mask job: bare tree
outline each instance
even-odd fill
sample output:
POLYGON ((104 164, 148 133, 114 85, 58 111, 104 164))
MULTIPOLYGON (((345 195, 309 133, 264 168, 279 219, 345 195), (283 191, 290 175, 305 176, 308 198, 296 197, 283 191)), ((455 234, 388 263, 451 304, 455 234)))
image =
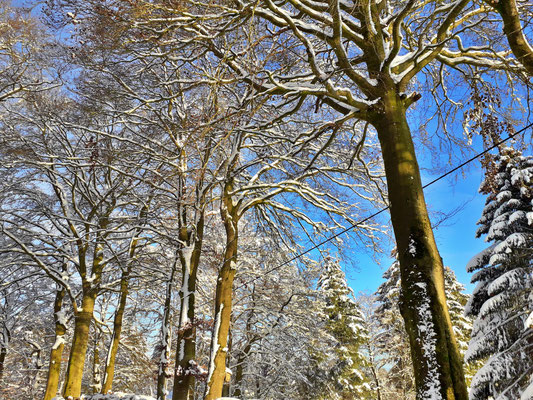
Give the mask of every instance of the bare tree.
MULTIPOLYGON (((415 149, 406 112, 420 97, 420 93, 410 92, 419 73, 432 62, 455 67, 463 64, 492 70, 521 71, 521 67, 505 48, 494 51, 476 28, 487 21, 485 9, 465 0, 442 4, 438 2, 381 2, 367 1, 348 3, 333 0, 327 3, 300 1, 280 2, 267 0, 263 2, 237 2, 233 5, 196 4, 186 7, 158 4, 153 14, 146 13, 144 23, 153 25, 153 33, 162 32, 167 39, 201 44, 235 72, 236 76, 251 84, 262 95, 271 95, 273 100, 293 105, 290 115, 297 111, 309 96, 315 96, 318 109, 323 104, 344 116, 345 120, 356 119, 364 121, 373 127, 378 135, 386 171, 392 221, 399 253, 402 279, 401 309, 409 336, 414 365, 418 396, 423 397, 436 392, 442 399, 467 399, 467 393, 462 366, 445 301, 443 267, 434 239, 425 203, 415 149), (261 50, 262 46, 269 47, 269 54, 259 63, 249 63, 250 55, 261 50), (470 46, 463 44, 462 38, 471 34, 476 38, 476 45, 470 46), (178 33, 173 39, 171 32, 178 33)), ((228 203, 224 208, 230 212, 235 207, 228 203)), ((231 182, 226 192, 233 191, 231 182)))
POLYGON ((72 306, 75 320, 73 339, 65 383, 64 395, 79 396, 95 301, 100 291, 115 284, 107 279, 107 275, 121 260, 131 255, 131 237, 139 234, 131 226, 137 218, 134 211, 140 207, 135 198, 128 195, 136 185, 132 177, 141 168, 135 163, 119 166, 117 154, 123 151, 97 133, 99 129, 114 129, 112 124, 94 125, 93 129, 70 126, 65 110, 76 110, 75 104, 59 96, 55 98, 36 96, 25 110, 9 109, 13 118, 7 123, 9 144, 5 149, 11 168, 18 170, 21 178, 13 191, 15 195, 2 211, 3 233, 10 241, 2 251, 24 255, 26 265, 39 268, 53 281, 64 288, 72 306))

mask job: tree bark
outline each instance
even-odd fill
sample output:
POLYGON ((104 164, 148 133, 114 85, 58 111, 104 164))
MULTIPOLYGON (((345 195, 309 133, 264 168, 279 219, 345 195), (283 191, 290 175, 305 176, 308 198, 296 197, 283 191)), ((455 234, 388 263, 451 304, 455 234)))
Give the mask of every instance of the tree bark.
MULTIPOLYGON (((132 263, 139 241, 139 236, 142 232, 142 228, 137 228, 134 235, 131 240, 128 253, 129 260, 127 265, 122 274, 120 284, 120 294, 119 303, 114 316, 113 334, 111 340, 106 360, 104 376, 104 382, 100 393, 106 394, 111 391, 114 377, 116 358, 120 341, 124 314, 128 295, 129 295, 129 283, 132 267, 132 263)), ((151 201, 153 197, 151 194, 148 199, 139 212, 139 221, 145 221, 151 201)))
POLYGON ((222 397, 229 397, 231 388, 231 379, 232 373, 229 367, 231 358, 232 350, 232 342, 233 336, 232 338, 231 321, 230 323, 230 327, 228 335, 229 336, 227 348, 226 365, 225 373, 224 382, 222 390, 222 397))
POLYGON ((4 346, 2 342, 2 344, 0 348, 0 382, 2 382, 4 370, 5 361, 7 354, 7 347, 4 346))
POLYGON ((118 306, 115 312, 113 327, 113 332, 106 360, 104 378, 104 382, 100 392, 105 394, 111 391, 114 377, 115 366, 121 335, 124 313, 129 292, 129 281, 131 269, 131 263, 123 273, 120 282, 120 297, 118 306))
POLYGON ((372 350, 369 350, 370 356, 370 368, 373 380, 374 380, 374 384, 376 385, 376 400, 382 400, 381 393, 381 385, 377 371, 375 365, 375 360, 374 355, 372 350))
POLYGON ((81 309, 75 315, 75 325, 72 344, 65 380, 65 384, 63 397, 71 396, 75 399, 80 397, 82 380, 88 343, 90 326, 92 321, 96 294, 92 292, 84 295, 81 309))
POLYGON ((182 287, 180 291, 180 307, 179 328, 177 337, 177 351, 173 392, 173 400, 194 400, 196 344, 195 305, 195 296, 197 276, 197 272, 202 248, 204 224, 204 217, 203 212, 199 217, 196 227, 196 232, 188 233, 184 228, 180 233, 180 240, 193 246, 192 253, 189 257, 181 248, 180 253, 180 259, 182 266, 182 287))
POLYGON ((232 289, 236 268, 238 237, 238 216, 237 211, 229 194, 231 191, 232 184, 226 186, 222 201, 221 210, 221 214, 226 232, 226 247, 224 257, 224 263, 219 271, 217 283, 215 302, 215 322, 212 339, 209 372, 204 400, 214 400, 221 397, 226 373, 226 360, 228 349, 228 337, 231 319, 232 295, 232 289))
POLYGON ((241 398, 242 394, 242 388, 244 373, 244 366, 246 359, 250 352, 253 344, 253 339, 248 341, 241 353, 240 353, 236 363, 235 384, 234 382, 235 389, 232 397, 241 398))
POLYGON ((170 361, 171 339, 171 306, 172 292, 175 272, 176 270, 177 258, 173 263, 167 285, 164 308, 164 312, 161 331, 161 344, 159 363, 156 396, 157 400, 165 400, 167 393, 167 379, 169 378, 168 367, 170 361))
POLYGON ((444 288, 444 278, 442 261, 437 249, 425 203, 420 174, 412 139, 406 116, 406 107, 413 99, 402 99, 395 89, 384 90, 379 106, 381 108, 372 122, 378 133, 385 166, 390 204, 391 217, 399 255, 402 285, 400 300, 400 308, 409 337, 418 399, 428 398, 428 393, 434 392, 439 393, 441 399, 452 400, 467 400, 468 396, 463 371, 462 360, 456 344, 446 303, 444 288))
POLYGON ((93 360, 93 385, 92 383, 93 394, 99 393, 102 387, 101 376, 100 356, 99 347, 100 336, 97 332, 94 339, 93 360))
POLYGON ((494 8, 501 16, 503 23, 503 31, 507 39, 512 52, 517 59, 525 68, 530 76, 533 76, 533 49, 525 36, 521 25, 519 11, 515 0, 485 0, 487 4, 494 8))
POLYGON ((64 315, 62 311, 63 300, 66 293, 65 288, 57 289, 54 305, 55 329, 55 341, 50 354, 50 358, 46 388, 43 400, 50 400, 57 395, 61 368, 61 360, 65 342, 64 340, 64 336, 67 330, 64 319, 65 319, 64 315))
MULTIPOLYGON (((240 352, 235 365, 235 380, 234 385, 235 389, 232 397, 240 398, 243 394, 242 385, 243 385, 244 369, 246 360, 250 353, 253 345, 259 338, 258 336, 253 334, 252 329, 252 319, 254 315, 255 307, 255 301, 250 310, 250 313, 247 319, 246 323, 246 327, 245 334, 251 336, 247 341, 242 351, 240 352)), ((254 300, 255 294, 255 284, 252 293, 252 300, 254 300)), ((279 319, 276 322, 273 327, 277 326, 279 319)))

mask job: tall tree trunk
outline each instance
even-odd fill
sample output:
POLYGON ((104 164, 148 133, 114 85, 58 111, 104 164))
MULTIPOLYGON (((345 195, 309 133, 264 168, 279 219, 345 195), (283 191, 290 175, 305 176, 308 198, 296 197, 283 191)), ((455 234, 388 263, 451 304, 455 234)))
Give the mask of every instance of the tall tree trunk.
POLYGON ((175 273, 176 269, 177 257, 172 266, 167 284, 165 299, 163 320, 160 335, 161 336, 158 374, 156 396, 157 400, 165 400, 167 395, 167 380, 171 374, 168 373, 170 360, 171 340, 171 308, 172 292, 175 273))
POLYGON ((194 396, 196 357, 196 332, 195 309, 195 293, 196 289, 197 273, 202 247, 204 224, 204 217, 203 212, 198 219, 195 232, 189 233, 184 228, 180 233, 180 240, 189 245, 180 250, 180 258, 182 266, 182 287, 179 293, 180 297, 180 310, 179 325, 177 339, 177 350, 173 391, 173 400, 193 400, 194 396))
POLYGON ((237 359, 235 370, 236 370, 235 375, 235 380, 234 385, 235 389, 233 395, 233 397, 237 398, 241 398, 242 394, 242 388, 244 373, 244 366, 246 359, 250 352, 253 344, 253 339, 248 341, 246 345, 242 351, 239 355, 237 359))
POLYGON ((3 343, 2 344, 0 347, 0 382, 2 382, 3 377, 5 360, 7 355, 7 347, 5 347, 3 343))
POLYGON ((10 341, 11 336, 10 332, 5 325, 3 328, 1 341, 0 342, 0 383, 2 382, 4 373, 5 366, 5 362, 8 350, 8 346, 10 341))
MULTIPOLYGON (((254 316, 255 306, 255 285, 253 285, 253 289, 251 294, 253 303, 252 307, 250 308, 249 315, 246 322, 245 335, 252 335, 247 341, 245 346, 241 352, 240 352, 236 362, 235 371, 235 378, 234 385, 235 389, 232 397, 240 398, 243 394, 242 385, 243 385, 244 369, 246 360, 250 353, 252 349, 253 344, 257 341, 259 337, 253 334, 252 329, 252 321, 254 316)), ((278 320, 274 323, 273 327, 277 326, 280 319, 279 317, 278 320)))
POLYGON ((226 362, 226 367, 223 387, 222 392, 222 396, 225 397, 230 397, 231 379, 232 373, 229 367, 232 351, 232 341, 233 337, 232 336, 231 324, 230 322, 229 338, 228 340, 226 362))
POLYGON ((402 285, 400 300, 400 308, 409 337, 418 399, 425 399, 430 397, 429 393, 439 393, 441 399, 452 400, 467 400, 468 396, 463 371, 462 360, 454 336, 445 298, 443 265, 436 246, 425 203, 421 180, 412 139, 406 116, 406 100, 401 98, 395 89, 385 90, 381 100, 379 116, 372 121, 378 133, 385 165, 392 221, 399 255, 402 285))
MULTIPOLYGON (((103 385, 101 389, 101 393, 105 394, 111 391, 114 377, 116 358, 120 341, 124 314, 128 295, 129 295, 129 283, 131 272, 133 266, 132 262, 139 242, 139 236, 142 232, 142 228, 138 227, 135 231, 130 243, 128 254, 128 263, 122 274, 120 284, 120 294, 119 303, 114 316, 113 332, 106 359, 103 385)), ((142 223, 146 218, 153 195, 149 195, 148 199, 139 212, 138 218, 142 223)))
POLYGON ((102 387, 101 375, 100 354, 99 350, 100 334, 96 333, 94 338, 93 359, 93 385, 92 383, 93 394, 99 393, 102 387))
POLYGON ((503 31, 507 39, 512 52, 517 59, 526 69, 529 75, 533 77, 533 50, 524 33, 520 20, 520 16, 516 2, 516 0, 485 0, 485 2, 495 9, 501 16, 503 23, 503 31))
POLYGON ((378 374, 375 364, 375 356, 373 350, 369 347, 370 369, 372 376, 376 389, 376 400, 382 400, 381 391, 381 385, 378 374))
POLYGON ((101 388, 101 393, 105 394, 111 391, 114 377, 116 358, 120 341, 123 321, 124 313, 129 292, 129 282, 131 270, 131 263, 122 274, 120 284, 120 294, 119 303, 114 315, 113 332, 107 354, 105 367, 104 382, 101 388))
POLYGON ((231 191, 232 184, 227 184, 222 200, 221 213, 226 232, 226 247, 224 257, 224 263, 219 271, 217 283, 215 302, 215 316, 211 347, 211 354, 209 366, 209 371, 204 400, 214 400, 221 397, 226 373, 226 360, 228 349, 228 337, 231 319, 232 299, 232 289, 236 268, 238 241, 238 216, 237 211, 229 194, 231 191))
POLYGON ((93 317, 94 307, 96 295, 94 292, 84 294, 82 301, 82 307, 75 315, 75 324, 72 344, 65 380, 65 384, 63 397, 71 396, 77 399, 81 394, 81 387, 84 367, 88 344, 90 327, 93 317))
POLYGON ((41 386, 40 381, 41 381, 40 376, 40 372, 42 368, 43 364, 41 359, 42 353, 42 349, 38 342, 34 341, 30 336, 27 341, 34 349, 32 352, 30 357, 33 358, 35 354, 35 359, 32 366, 34 371, 33 378, 31 384, 32 389, 30 393, 34 398, 35 396, 41 386))
POLYGON ((46 388, 44 396, 44 400, 50 400, 57 395, 60 375, 62 354, 63 352, 65 341, 64 337, 67 330, 65 314, 62 310, 63 300, 66 293, 64 288, 57 289, 54 305, 55 333, 55 341, 50 354, 50 358, 46 388))

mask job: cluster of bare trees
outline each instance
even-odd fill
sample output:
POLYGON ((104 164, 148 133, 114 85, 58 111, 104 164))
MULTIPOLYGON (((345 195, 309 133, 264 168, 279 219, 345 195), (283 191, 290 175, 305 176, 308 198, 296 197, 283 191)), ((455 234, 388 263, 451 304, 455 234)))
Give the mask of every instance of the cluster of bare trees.
MULTIPOLYGON (((30 285, 49 307, 47 334, 52 336, 45 399, 50 400, 59 390, 63 396, 79 397, 87 387, 87 354, 93 361, 91 384, 93 392, 111 392, 128 319, 160 333, 140 344, 131 328, 126 334, 140 347, 157 342, 156 398, 164 399, 172 376, 173 399, 194 399, 200 389, 205 399, 216 399, 229 392, 241 397, 247 356, 271 345, 269 336, 285 323, 281 315, 295 303, 309 301, 313 273, 291 271, 293 279, 312 279, 289 293, 276 293, 265 274, 271 274, 268 263, 284 263, 304 241, 354 224, 376 205, 389 205, 400 265, 401 283, 400 308, 409 337, 418 398, 464 399, 468 398, 462 365, 446 303, 443 269, 425 204, 409 114, 421 97, 443 100, 433 106, 442 144, 466 148, 467 138, 447 130, 465 102, 449 82, 467 86, 505 81, 512 92, 528 90, 533 54, 525 27, 532 10, 525 1, 310 1, 306 0, 209 2, 121 0, 107 1, 49 0, 35 11, 45 23, 42 27, 31 12, 1 2, 0 81, 1 177, 0 237, 2 310, 0 380, 13 334, 14 302, 30 285), (262 317, 266 295, 276 317, 262 317), (232 378, 227 375, 230 363, 237 368, 232 378), (107 346, 104 365, 98 349, 107 346), (277 255, 261 255, 261 245, 277 255), (261 239, 261 244, 252 247, 250 237, 261 239), (65 369, 63 351, 70 349, 65 369)), ((384 229, 371 220, 351 231, 361 245, 376 248, 384 229)), ((42 369, 43 344, 35 344, 29 357, 37 370, 42 369)), ((258 398, 266 380, 257 377, 258 398)))

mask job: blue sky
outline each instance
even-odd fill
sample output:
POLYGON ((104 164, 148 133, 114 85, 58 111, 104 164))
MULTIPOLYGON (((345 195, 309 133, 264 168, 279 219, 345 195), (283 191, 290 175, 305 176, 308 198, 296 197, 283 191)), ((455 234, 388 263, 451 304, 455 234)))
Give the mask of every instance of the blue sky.
MULTIPOLYGON (((462 171, 458 171, 449 177, 444 179, 425 189, 426 202, 431 213, 442 212, 448 213, 460 207, 458 212, 438 226, 434 231, 439 251, 445 264, 454 270, 459 281, 466 286, 466 291, 471 292, 474 286, 470 284, 470 274, 467 274, 465 268, 468 261, 488 245, 482 238, 476 239, 475 234, 477 227, 476 223, 480 217, 484 206, 485 196, 477 192, 483 177, 483 173, 479 160, 475 160, 466 168, 462 171)), ((356 268, 348 267, 347 272, 348 281, 354 292, 365 291, 374 292, 382 281, 382 274, 389 267, 392 260, 388 257, 380 257, 381 265, 377 265, 368 254, 353 252, 357 264, 356 268)), ((424 183, 436 178, 439 174, 422 174, 424 183)), ((447 170, 454 167, 450 166, 447 170)))

